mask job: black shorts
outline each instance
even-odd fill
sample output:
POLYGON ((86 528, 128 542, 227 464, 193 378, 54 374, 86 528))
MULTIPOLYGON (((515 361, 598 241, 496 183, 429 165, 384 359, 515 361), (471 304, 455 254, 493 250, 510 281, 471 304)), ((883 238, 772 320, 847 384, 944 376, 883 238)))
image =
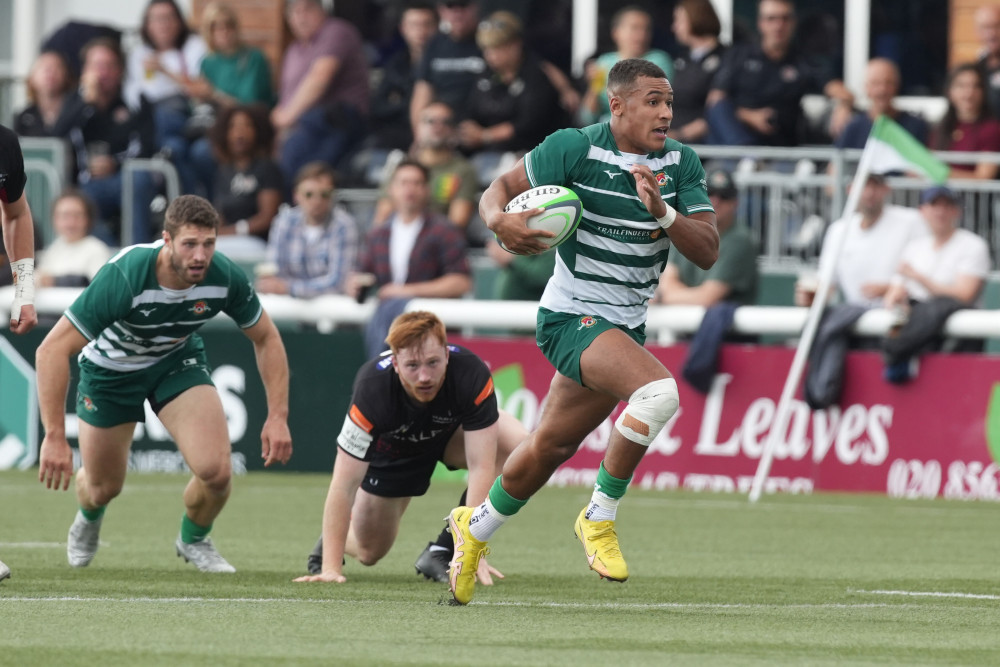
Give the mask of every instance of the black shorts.
POLYGON ((381 497, 415 497, 424 495, 429 488, 432 475, 438 461, 442 461, 447 444, 447 440, 438 446, 429 448, 416 456, 401 458, 376 457, 370 463, 365 477, 360 487, 370 494, 381 497))

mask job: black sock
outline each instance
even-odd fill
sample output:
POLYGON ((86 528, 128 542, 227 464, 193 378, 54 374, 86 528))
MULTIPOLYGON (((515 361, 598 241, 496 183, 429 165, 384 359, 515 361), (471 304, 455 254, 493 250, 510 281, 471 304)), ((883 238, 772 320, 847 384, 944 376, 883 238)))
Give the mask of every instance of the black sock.
MULTIPOLYGON (((433 544, 443 548, 450 552, 454 549, 454 545, 453 538, 447 526, 446 525, 433 544)), ((460 497, 459 506, 464 506, 467 501, 467 489, 465 489, 460 497)))

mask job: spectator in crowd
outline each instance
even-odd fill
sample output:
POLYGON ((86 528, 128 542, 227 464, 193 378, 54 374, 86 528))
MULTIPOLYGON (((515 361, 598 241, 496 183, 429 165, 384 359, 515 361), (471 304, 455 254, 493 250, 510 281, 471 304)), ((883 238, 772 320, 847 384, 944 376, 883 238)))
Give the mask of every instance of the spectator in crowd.
POLYGON ((175 0, 150 0, 144 12, 140 32, 142 41, 129 53, 124 91, 125 100, 132 109, 139 107, 141 97, 153 105, 156 131, 156 147, 167 154, 178 171, 184 193, 204 193, 198 186, 211 179, 213 164, 198 162, 189 154, 190 142, 187 130, 191 115, 192 101, 187 88, 198 75, 206 49, 201 37, 191 32, 175 0))
POLYGON ((738 192, 730 173, 721 169, 708 171, 706 178, 709 198, 715 210, 720 243, 718 259, 710 269, 704 271, 679 252, 671 252, 654 297, 654 302, 671 305, 697 305, 709 307, 725 301, 741 305, 752 305, 756 298, 758 275, 756 243, 745 226, 737 221, 738 192))
POLYGON ((980 43, 980 54, 977 65, 987 86, 986 95, 990 109, 994 116, 1000 115, 1000 6, 985 3, 974 13, 974 21, 977 37, 980 43))
POLYGON ((650 49, 653 31, 652 18, 647 11, 636 5, 629 5, 617 11, 612 17, 610 26, 612 40, 616 47, 616 51, 600 54, 586 75, 589 85, 581 104, 579 113, 582 125, 587 125, 608 120, 610 113, 606 84, 608 72, 615 63, 622 59, 641 58, 653 62, 663 70, 669 80, 673 80, 673 61, 666 52, 658 49, 650 49))
POLYGON ((75 83, 67 62, 60 52, 51 50, 42 52, 35 61, 29 74, 27 86, 29 106, 16 115, 14 122, 14 133, 24 137, 68 137, 74 119, 79 110, 81 103, 78 93, 74 89, 75 83))
POLYGON ((718 259, 710 269, 704 270, 679 252, 671 252, 652 302, 670 305, 699 305, 707 309, 690 342, 681 374, 689 384, 703 393, 709 393, 716 374, 721 347, 724 342, 756 342, 756 338, 730 332, 736 308, 742 305, 751 305, 755 302, 758 282, 757 245, 745 225, 737 221, 739 206, 738 191, 730 173, 719 168, 706 173, 707 192, 716 215, 716 224, 720 239, 718 259))
POLYGON ((349 282, 348 292, 361 299, 366 281, 374 289, 379 302, 376 311, 366 326, 365 341, 369 358, 376 356, 385 349, 385 339, 390 323, 401 313, 410 299, 419 297, 434 298, 459 298, 472 289, 471 274, 464 240, 459 230, 446 219, 430 212, 429 173, 426 167, 414 160, 403 160, 396 166, 389 184, 389 196, 393 206, 393 214, 387 224, 370 230, 358 263, 359 272, 349 282))
MULTIPOLYGON (((883 300, 887 308, 902 309, 906 320, 885 339, 883 346, 886 361, 885 378, 892 383, 902 383, 912 378, 914 370, 911 360, 923 350, 941 348, 944 323, 956 310, 978 306, 990 267, 989 249, 985 240, 969 230, 958 228, 962 211, 958 196, 945 185, 926 188, 921 194, 920 212, 926 221, 931 234, 911 241, 903 250, 900 263, 883 300)), ((967 341, 965 349, 974 349, 982 343, 967 341)))
MULTIPOLYGON (((475 211, 478 191, 478 178, 474 166, 455 149, 457 142, 454 113, 445 103, 435 101, 422 110, 411 157, 428 168, 430 176, 430 198, 429 207, 432 212, 444 216, 459 228, 466 230, 475 211)), ((373 221, 374 226, 382 225, 392 214, 394 206, 388 194, 387 183, 381 187, 373 221)))
POLYGON ((709 142, 713 144, 794 146, 800 143, 804 127, 801 99, 807 93, 822 92, 835 102, 830 127, 837 130, 846 122, 853 107, 853 96, 840 80, 834 79, 807 60, 793 48, 796 21, 794 1, 790 0, 759 0, 757 25, 760 33, 760 43, 735 45, 727 51, 723 64, 713 81, 708 101, 709 142))
MULTIPOLYGON (((142 99, 137 110, 130 109, 122 97, 124 62, 116 43, 108 38, 98 38, 86 44, 82 52, 83 62, 80 93, 83 103, 74 119, 70 137, 75 152, 79 186, 97 205, 100 220, 93 233, 110 245, 116 246, 121 244, 121 226, 115 224, 122 212, 121 205, 123 181, 121 167, 126 159, 153 155, 155 143, 155 129, 152 108, 142 99)), ((137 243, 153 240, 149 207, 154 193, 152 179, 148 173, 140 171, 133 175, 133 208, 130 212, 132 241, 137 243)))
POLYGON ((356 260, 359 240, 356 222, 343 207, 336 204, 335 193, 335 176, 332 168, 325 163, 313 162, 302 167, 296 177, 294 187, 295 207, 284 207, 275 220, 270 233, 267 249, 268 268, 276 271, 276 275, 259 275, 255 288, 262 293, 289 294, 295 297, 309 298, 325 294, 344 292, 348 276, 356 260))
MULTIPOLYGON (((945 94, 949 104, 944 116, 934 129, 932 135, 932 146, 938 150, 978 152, 1000 152, 1000 121, 991 116, 986 97, 986 85, 980 70, 975 64, 963 64, 952 69, 946 81, 945 94)), ((992 161, 984 161, 974 164, 963 163, 951 165, 950 178, 995 179, 998 173, 998 165, 992 161)))
POLYGON ((432 3, 412 0, 403 7, 398 27, 405 46, 390 57, 382 68, 382 78, 372 98, 370 144, 378 148, 409 150, 414 139, 409 114, 417 70, 429 43, 437 31, 438 17, 432 3))
POLYGON ((835 145, 841 148, 863 148, 876 118, 881 115, 888 116, 898 123, 925 146, 929 138, 929 128, 927 122, 920 116, 895 108, 894 101, 900 89, 900 72, 895 63, 885 58, 874 58, 867 64, 864 86, 865 94, 869 102, 868 110, 854 113, 842 132, 835 137, 835 145))
POLYGON ((437 6, 439 16, 445 28, 431 39, 418 67, 410 107, 410 120, 414 136, 416 136, 421 111, 433 101, 440 100, 456 111, 462 108, 478 77, 486 71, 487 66, 475 39, 479 9, 473 0, 440 0, 437 6))
POLYGON ((271 121, 280 134, 279 162, 286 178, 290 183, 304 164, 314 161, 323 161, 335 167, 363 137, 366 117, 369 109, 369 71, 360 32, 346 20, 327 16, 319 0, 289 0, 285 14, 294 39, 285 51, 281 75, 279 105, 271 112, 271 121))
POLYGON ((263 243, 267 241, 272 222, 277 214, 284 190, 283 179, 280 168, 271 157, 273 145, 273 129, 270 125, 265 107, 236 105, 223 108, 212 131, 211 137, 218 164, 215 179, 215 199, 213 203, 221 218, 220 237, 232 235, 255 237, 263 243))
POLYGON ((81 287, 88 285, 98 271, 112 255, 108 244, 89 234, 95 221, 96 209, 94 204, 81 190, 69 189, 60 194, 52 204, 52 227, 57 237, 40 254, 36 278, 39 286, 81 287))
POLYGON ((245 44, 241 38, 237 13, 229 5, 219 2, 210 2, 202 13, 200 34, 208 51, 201 62, 200 75, 189 84, 188 91, 197 100, 209 103, 216 107, 240 104, 260 104, 272 107, 276 100, 269 63, 263 52, 259 49, 245 44))
POLYGON ((500 269, 494 288, 494 298, 505 300, 539 301, 554 270, 556 253, 552 251, 531 255, 517 255, 504 250, 496 240, 488 240, 485 247, 488 255, 500 269))
POLYGON ((498 10, 479 24, 475 38, 490 69, 478 78, 464 106, 464 119, 458 124, 459 145, 466 151, 522 152, 538 144, 550 133, 565 126, 568 120, 562 115, 557 92, 535 56, 525 52, 521 22, 513 13, 498 10))
MULTIPOLYGON (((851 328, 866 310, 882 305, 905 248, 917 239, 927 236, 929 230, 918 210, 888 204, 891 190, 883 174, 869 174, 860 194, 856 212, 831 224, 824 239, 819 264, 820 274, 832 276, 831 294, 834 304, 827 307, 820 322, 816 338, 809 355, 809 365, 804 384, 805 399, 813 409, 823 409, 838 402, 843 384, 847 348, 873 348, 879 341, 852 335, 851 328), (839 244, 840 252, 834 255, 839 244)), ((811 306, 818 286, 815 276, 804 275, 796 282, 795 303, 799 306, 811 306)))
POLYGON ((672 28, 677 40, 687 51, 673 60, 674 75, 671 81, 675 89, 683 93, 675 97, 670 136, 684 143, 699 143, 705 141, 709 129, 705 114, 705 107, 712 80, 721 65, 724 48, 719 41, 721 24, 710 0, 683 0, 675 7, 672 28))

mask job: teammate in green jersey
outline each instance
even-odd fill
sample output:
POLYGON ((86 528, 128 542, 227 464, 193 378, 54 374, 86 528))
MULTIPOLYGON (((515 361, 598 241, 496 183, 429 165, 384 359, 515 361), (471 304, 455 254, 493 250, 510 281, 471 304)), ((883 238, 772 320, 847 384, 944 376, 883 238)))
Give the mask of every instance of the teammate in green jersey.
POLYGON ((48 334, 36 352, 39 401, 45 436, 41 447, 39 479, 49 488, 67 490, 73 471, 73 456, 65 434, 65 403, 72 356, 79 354, 80 377, 76 404, 82 465, 76 474, 76 492, 80 508, 70 529, 67 552, 71 566, 87 566, 97 552, 105 506, 122 491, 135 424, 144 420, 143 403, 146 399, 175 441, 193 475, 184 492, 185 511, 176 543, 177 554, 204 572, 235 572, 206 536, 230 495, 231 447, 220 397, 212 382, 202 342, 195 331, 220 311, 232 317, 254 344, 258 368, 267 394, 268 413, 261 435, 263 464, 286 463, 293 451, 288 424, 288 363, 281 338, 242 270, 214 248, 220 220, 214 208, 203 198, 187 195, 175 199, 168 208, 161 241, 124 248, 104 266, 48 334))
POLYGON ((540 301, 536 342, 556 370, 538 428, 512 453, 482 506, 455 508, 448 518, 456 543, 449 577, 455 601, 464 605, 472 598, 478 561, 494 531, 544 485, 558 466, 574 454, 585 437, 604 421, 621 400, 628 402, 613 428, 591 500, 576 519, 575 530, 584 547, 590 567, 609 580, 624 581, 629 576, 614 527, 618 503, 646 449, 678 408, 677 385, 665 367, 643 347, 646 310, 672 245, 701 268, 710 268, 718 256, 719 238, 700 160, 690 148, 666 137, 672 118, 673 89, 661 69, 648 61, 627 58, 610 70, 607 83, 612 117, 608 123, 555 132, 491 184, 480 201, 480 215, 505 246, 522 255, 545 251, 538 237, 552 234, 528 229, 524 221, 538 210, 504 214, 503 207, 514 197, 532 187, 549 184, 568 186, 582 198, 583 218, 574 237, 559 247, 555 270, 540 301))

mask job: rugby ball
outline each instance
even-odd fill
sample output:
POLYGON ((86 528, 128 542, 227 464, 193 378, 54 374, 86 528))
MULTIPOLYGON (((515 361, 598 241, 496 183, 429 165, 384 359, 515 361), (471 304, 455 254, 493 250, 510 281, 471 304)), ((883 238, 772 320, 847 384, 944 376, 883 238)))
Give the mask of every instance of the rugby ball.
MULTIPOLYGON (((577 194, 567 187, 552 185, 545 185, 530 189, 518 195, 504 207, 504 211, 509 213, 540 208, 545 210, 529 218, 526 223, 529 229, 538 229, 553 232, 555 236, 538 239, 551 248, 555 248, 567 240, 576 230, 582 216, 582 204, 577 194)), ((504 250, 511 251, 500 242, 504 250)))

